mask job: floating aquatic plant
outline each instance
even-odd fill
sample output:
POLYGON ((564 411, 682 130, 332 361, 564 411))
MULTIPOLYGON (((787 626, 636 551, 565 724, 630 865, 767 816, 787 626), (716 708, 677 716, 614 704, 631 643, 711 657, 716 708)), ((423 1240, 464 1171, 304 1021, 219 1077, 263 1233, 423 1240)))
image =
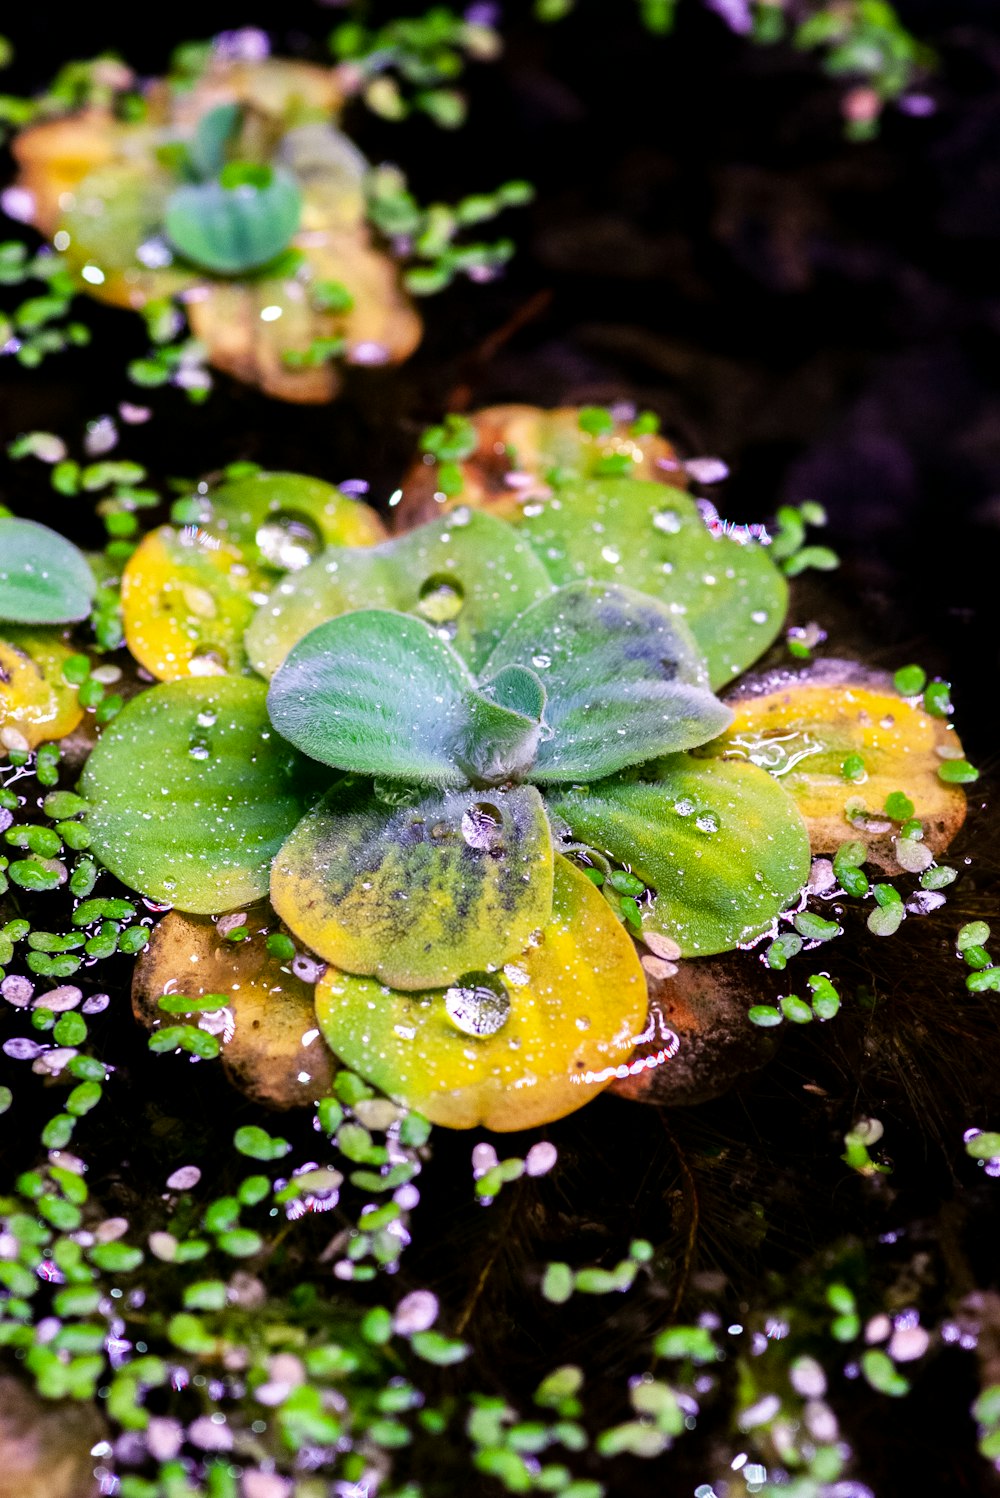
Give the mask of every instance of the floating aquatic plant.
MULTIPOLYGON (((694 759, 688 751, 718 735, 730 714, 712 693, 704 647, 716 654, 715 680, 736 669, 720 617, 763 576, 775 598, 785 585, 768 560, 708 532, 685 494, 639 481, 606 479, 603 494, 562 488, 541 538, 469 508, 387 542, 329 547, 280 581, 246 627, 249 605, 261 583, 261 538, 271 517, 306 517, 318 541, 346 522, 363 533, 362 510, 334 492, 263 474, 220 491, 208 502, 205 552, 182 531, 152 532, 129 561, 123 581, 125 634, 146 664, 170 680, 135 699, 106 732, 83 772, 88 834, 99 857, 130 886, 187 912, 216 914, 268 895, 287 928, 329 967, 316 996, 321 1026, 340 1058, 444 1121, 514 1127, 567 1111, 610 1080, 627 1061, 645 1022, 646 981, 627 928, 688 954, 718 952, 765 930, 806 879, 809 841, 798 813, 775 779, 753 765, 694 759), (659 599, 614 581, 588 580, 587 547, 576 535, 605 503, 604 536, 649 532, 635 554, 665 595, 659 599), (724 585, 690 613, 689 557, 701 568, 710 555, 724 585), (580 846, 611 870, 606 896, 562 855, 580 846), (579 562, 552 543, 557 527, 579 562), (245 674, 192 680, 223 669, 245 674), (272 676, 270 690, 245 672, 272 676)), ((592 571, 610 568, 608 544, 592 571)))
MULTIPOLYGON (((144 313, 155 348, 130 368, 134 380, 146 386, 173 380, 198 396, 208 388, 199 358, 283 400, 325 402, 339 389, 338 361, 366 365, 397 364, 412 352, 421 337, 421 321, 403 287, 398 261, 409 261, 406 284, 419 295, 441 288, 460 272, 485 275, 508 259, 512 245, 456 242, 468 225, 481 223, 531 195, 522 183, 447 208, 420 209, 395 168, 373 170, 337 124, 355 79, 351 71, 206 48, 193 68, 187 63, 141 90, 128 68, 92 66, 87 90, 26 105, 29 122, 12 144, 21 173, 6 206, 44 233, 57 253, 29 262, 15 241, 0 269, 10 269, 8 279, 44 276, 51 284, 46 318, 65 313, 74 289, 144 313), (182 310, 194 339, 178 341, 183 323, 182 310)), ((16 315, 15 324, 27 337, 33 327, 25 307, 16 315)))

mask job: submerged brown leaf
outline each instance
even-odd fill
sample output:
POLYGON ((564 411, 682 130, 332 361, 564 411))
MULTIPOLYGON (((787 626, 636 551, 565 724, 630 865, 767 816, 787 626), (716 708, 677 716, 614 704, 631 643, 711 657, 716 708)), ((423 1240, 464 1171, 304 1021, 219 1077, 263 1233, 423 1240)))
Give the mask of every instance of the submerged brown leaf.
POLYGON ((486 509, 505 519, 518 519, 524 502, 549 493, 548 476, 553 469, 572 470, 578 477, 596 477, 603 460, 630 459, 627 477, 659 481, 681 489, 687 486, 684 470, 670 441, 656 433, 633 434, 630 420, 618 419, 609 435, 593 437, 579 428, 580 408, 562 407, 549 410, 521 403, 487 407, 469 416, 477 438, 476 450, 459 465, 462 477, 462 492, 447 498, 440 489, 438 464, 428 457, 415 463, 404 481, 402 500, 394 513, 397 527, 403 531, 463 504, 486 509))
POLYGON ((684 1106, 703 1102, 724 1094, 740 1076, 765 1064, 777 1049, 774 1033, 751 1025, 746 1014, 756 997, 748 991, 747 953, 738 952, 680 963, 676 967, 660 958, 644 959, 649 992, 649 1011, 646 1029, 630 1060, 628 1074, 612 1083, 610 1091, 632 1100, 667 1106, 684 1106))
MULTIPOLYGON (((279 1110, 308 1104, 330 1091, 336 1064, 317 1026, 312 986, 266 950, 266 935, 281 928, 269 907, 262 904, 249 909, 245 918, 249 937, 239 942, 228 941, 213 918, 170 912, 156 925, 149 945, 136 964, 132 987, 133 1009, 137 1019, 149 1029, 178 1021, 158 1006, 163 994, 186 995, 194 1000, 209 994, 225 994, 229 999, 220 1038, 222 1063, 233 1084, 257 1102, 279 1110)), ((235 919, 232 914, 223 918, 226 930, 231 930, 235 919)))
POLYGON ((40 1399, 17 1379, 7 1376, 0 1377, 0 1498, 95 1498, 101 1489, 93 1474, 96 1460, 91 1451, 106 1435, 106 1426, 92 1405, 71 1399, 56 1401, 40 1399))

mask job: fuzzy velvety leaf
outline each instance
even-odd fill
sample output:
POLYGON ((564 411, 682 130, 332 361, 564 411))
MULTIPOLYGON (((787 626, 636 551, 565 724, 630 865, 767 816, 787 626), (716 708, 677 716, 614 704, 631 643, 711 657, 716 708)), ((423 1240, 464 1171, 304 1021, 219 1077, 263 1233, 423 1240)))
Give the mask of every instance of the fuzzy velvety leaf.
POLYGON ((404 614, 371 609, 338 616, 313 630, 295 646, 271 682, 267 700, 272 720, 278 731, 315 760, 349 771, 440 785, 501 780, 530 763, 538 737, 538 724, 479 693, 464 663, 427 623, 404 614))
POLYGON ((546 722, 552 734, 541 741, 530 778, 537 781, 595 780, 661 754, 698 745, 720 733, 730 713, 707 689, 704 665, 689 631, 664 605, 627 587, 597 583, 576 583, 554 592, 518 616, 485 665, 487 673, 507 671, 516 665, 536 670, 547 692, 546 722))
POLYGON ((474 684, 456 654, 422 621, 386 610, 362 610, 327 621, 299 641, 273 679, 268 694, 268 709, 277 731, 313 758, 345 770, 444 785, 460 785, 467 779, 454 760, 453 745, 468 721, 466 698, 474 684))
POLYGON ((823 660, 798 673, 783 672, 760 678, 748 678, 731 700, 735 716, 730 728, 708 751, 761 766, 775 776, 794 799, 806 821, 814 853, 834 853, 845 840, 863 841, 868 859, 890 873, 900 871, 895 849, 900 825, 884 812, 887 797, 902 791, 914 805, 913 815, 922 823, 923 845, 936 855, 944 851, 964 822, 967 801, 961 787, 944 784, 937 773, 948 757, 962 758, 963 750, 957 735, 946 720, 929 715, 917 702, 900 697, 887 673, 877 672, 850 661, 823 660), (858 780, 846 778, 852 757, 859 762, 858 780))
POLYGON ((73 653, 55 631, 20 629, 6 626, 0 641, 0 727, 15 729, 23 735, 30 749, 43 741, 63 738, 75 729, 83 717, 76 688, 69 685, 63 675, 63 667, 73 653))
POLYGON ((247 634, 247 648, 256 670, 270 677, 297 641, 320 623, 353 609, 380 607, 415 613, 443 631, 473 670, 478 670, 515 616, 553 588, 545 570, 523 538, 496 518, 467 510, 429 524, 361 554, 347 548, 328 551, 305 570, 281 583, 260 611, 247 634))
POLYGON ((658 762, 655 781, 605 783, 553 797, 552 811, 569 825, 574 837, 626 865, 656 892, 652 908, 643 910, 643 929, 673 938, 684 955, 706 955, 726 950, 763 932, 808 879, 810 861, 808 834, 794 802, 770 776, 751 765, 735 765, 677 754, 658 762))
POLYGON ((787 603, 787 584, 763 548, 753 543, 741 545, 727 536, 710 534, 694 502, 684 492, 646 481, 612 478, 567 485, 548 501, 525 508, 523 528, 555 583, 564 585, 584 578, 627 584, 663 601, 688 624, 707 661, 712 685, 721 686, 757 659, 780 632, 787 603))
POLYGON ((59 623, 80 620, 87 616, 97 586, 83 554, 73 544, 51 529, 33 521, 3 516, 0 520, 0 620, 26 624, 59 623))
POLYGON ((247 937, 238 943, 226 939, 210 918, 170 911, 155 926, 148 946, 137 960, 132 979, 132 1006, 137 1019, 148 1028, 177 1021, 176 1016, 167 1016, 158 1001, 167 993, 177 1002, 186 994, 194 1006, 208 994, 225 996, 228 1016, 220 1035, 222 1063, 233 1083, 255 1101, 274 1108, 304 1106, 329 1091, 335 1069, 334 1060, 316 1032, 312 988, 266 949, 267 934, 279 927, 272 911, 264 904, 247 911, 247 937))
POLYGON ((273 732, 266 714, 264 685, 248 679, 221 677, 180 681, 159 685, 131 700, 106 730, 85 766, 80 788, 90 804, 85 817, 95 853, 114 874, 140 893, 193 913, 221 912, 266 894, 271 861, 286 837, 328 779, 273 732))
POLYGON ((226 147, 240 125, 242 110, 236 103, 231 102, 218 105, 204 114, 199 120, 188 146, 188 155, 191 167, 198 178, 208 178, 216 176, 222 169, 226 147))
POLYGON ((416 994, 382 986, 374 979, 349 976, 331 966, 316 988, 316 1015, 330 1047, 345 1063, 397 1099, 421 1111, 435 1123, 456 1129, 482 1125, 501 1132, 533 1127, 573 1112, 606 1086, 629 1056, 646 1019, 646 984, 632 943, 593 884, 566 860, 557 857, 551 918, 536 941, 498 972, 469 972, 451 987, 416 994))
POLYGON ((286 248, 299 226, 302 209, 302 193, 292 174, 283 168, 253 168, 244 173, 244 181, 231 176, 231 185, 224 185, 232 164, 222 172, 222 179, 179 186, 167 200, 164 217, 165 229, 172 244, 190 263, 220 275, 235 275, 261 268, 286 248))
POLYGON ((548 822, 538 792, 528 786, 480 794, 470 790, 432 794, 395 807, 352 782, 334 787, 293 832, 276 857, 271 882, 272 904, 292 931, 323 958, 348 971, 373 975, 400 988, 420 989, 454 981, 464 971, 501 964, 520 953, 532 933, 549 919, 552 899, 552 848, 548 822))

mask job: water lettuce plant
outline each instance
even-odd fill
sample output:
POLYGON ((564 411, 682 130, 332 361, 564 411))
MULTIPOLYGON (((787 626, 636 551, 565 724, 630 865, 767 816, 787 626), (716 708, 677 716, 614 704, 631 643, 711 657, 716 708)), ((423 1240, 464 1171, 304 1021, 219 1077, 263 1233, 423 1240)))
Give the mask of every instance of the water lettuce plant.
POLYGON ((421 322, 401 287, 395 263, 373 240, 366 207, 367 162, 336 123, 345 99, 333 70, 281 59, 238 60, 208 49, 194 78, 185 72, 157 81, 140 93, 127 69, 117 67, 117 85, 80 111, 41 120, 19 133, 14 143, 25 215, 53 244, 76 287, 112 304, 144 311, 153 328, 172 336, 171 301, 181 303, 192 332, 207 348, 210 363, 282 399, 305 401, 328 400, 339 384, 332 357, 363 364, 400 362, 420 339, 421 322))
POLYGON ((713 953, 760 934, 806 881, 809 837, 794 803, 774 778, 753 764, 694 757, 731 719, 711 687, 740 669, 728 620, 749 595, 780 596, 785 583, 769 561, 707 531, 686 494, 636 480, 605 480, 599 491, 560 489, 540 538, 469 507, 388 541, 330 546, 286 575, 243 625, 263 576, 259 542, 270 519, 287 548, 297 513, 326 541, 346 522, 361 534, 360 506, 287 476, 258 475, 210 495, 203 533, 216 547, 194 551, 182 528, 150 533, 134 554, 122 579, 127 639, 166 681, 134 699, 105 731, 82 774, 92 850, 131 887, 180 911, 215 915, 267 896, 286 928, 327 966, 316 992, 318 1022, 338 1058, 442 1123, 513 1128, 559 1116, 611 1081, 627 1063, 646 1020, 646 984, 631 933, 674 943, 684 955, 713 953), (593 576, 577 529, 591 530, 598 505, 608 534, 649 531, 635 558, 664 596, 593 576), (722 585, 702 603, 688 570, 717 564, 722 585), (185 647, 140 652, 180 618, 185 647), (583 853, 590 874, 624 887, 614 905, 569 855, 583 853), (175 570, 147 585, 152 549, 175 570), (229 651, 203 634, 218 628, 220 598, 229 651), (233 613, 230 573, 241 568, 240 612, 233 613))
MULTIPOLYGON (((769 969, 841 928, 802 906, 813 856, 824 853, 848 895, 877 900, 868 925, 880 936, 898 928, 906 912, 890 885, 871 884, 861 865, 945 881, 935 862, 963 820, 965 765, 940 686, 908 667, 896 679, 830 660, 746 676, 784 625, 788 580, 812 554, 800 514, 788 510, 771 544, 725 526, 674 483, 677 459, 648 422, 592 409, 543 413, 507 408, 446 422, 425 440, 425 472, 479 507, 435 488, 436 519, 391 537, 368 505, 320 480, 240 466, 173 505, 172 518, 129 548, 121 578, 122 634, 137 664, 158 682, 101 719, 65 833, 148 901, 172 906, 136 973, 133 1000, 157 1047, 218 1054, 243 1088, 275 1107, 323 1093, 338 1062, 438 1123, 511 1129, 560 1117, 606 1086, 655 1097, 683 1030, 706 1060, 677 1086, 699 1096, 712 1055, 732 1054, 722 1071, 743 1068, 729 972, 704 961, 763 938, 769 969), (485 440, 516 498, 496 504, 496 486, 475 487, 488 466, 485 440)), ((31 605, 54 622, 86 613, 95 583, 80 555, 56 537, 61 602, 31 605)), ((58 637, 51 672, 79 719, 87 662, 58 637)), ((798 1022, 835 1013, 837 996, 816 989, 816 1007, 785 1005, 798 1022)), ((9 592, 26 587, 12 538, 9 592)), ((781 1023, 785 1010, 757 1004, 758 1024, 781 1023)), ((64 732, 56 717, 36 737, 64 732)))

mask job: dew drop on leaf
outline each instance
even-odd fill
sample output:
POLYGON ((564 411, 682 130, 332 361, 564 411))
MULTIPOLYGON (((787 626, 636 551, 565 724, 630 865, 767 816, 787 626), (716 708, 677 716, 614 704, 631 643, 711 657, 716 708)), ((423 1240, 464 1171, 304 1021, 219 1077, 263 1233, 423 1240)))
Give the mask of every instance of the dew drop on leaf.
POLYGON ((457 578, 436 574, 427 579, 420 588, 417 607, 420 614, 432 624, 445 624, 457 618, 465 602, 464 590, 457 578))
POLYGON ((507 1022, 511 1009, 511 1000, 505 984, 498 975, 484 972, 473 972, 464 975, 444 993, 444 1006, 448 1017, 458 1030, 470 1036, 495 1035, 507 1022))

